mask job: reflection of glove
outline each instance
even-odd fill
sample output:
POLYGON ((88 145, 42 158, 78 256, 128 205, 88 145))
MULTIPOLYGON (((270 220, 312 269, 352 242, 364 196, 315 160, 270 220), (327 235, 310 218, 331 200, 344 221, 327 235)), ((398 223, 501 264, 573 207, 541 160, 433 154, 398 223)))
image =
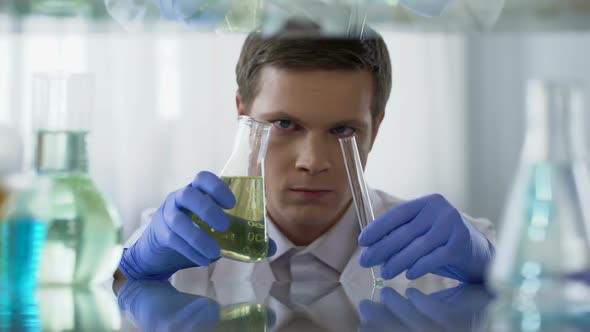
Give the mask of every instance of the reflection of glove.
POLYGON ((392 289, 387 287, 381 290, 381 303, 365 300, 360 303, 359 310, 362 321, 360 330, 391 330, 395 329, 415 331, 472 331, 483 323, 486 307, 492 298, 483 287, 476 287, 468 285, 463 285, 432 294, 427 296, 412 287, 406 291, 407 300, 392 289))
POLYGON ((406 278, 415 279, 428 273, 432 273, 468 282, 482 282, 484 271, 494 252, 494 247, 477 229, 468 222, 464 221, 460 214, 444 197, 437 194, 423 197, 392 208, 367 226, 359 237, 359 244, 364 247, 360 259, 360 264, 365 267, 382 265, 381 274, 384 279, 391 279, 407 269, 406 278))
POLYGON ((170 19, 187 23, 192 23, 198 25, 213 25, 225 17, 232 3, 232 0, 153 0, 159 8, 163 16, 170 19))
MULTIPOLYGON (((235 197, 225 182, 211 172, 200 172, 188 186, 168 195, 162 206, 155 212, 151 222, 137 242, 130 248, 125 250, 119 267, 128 279, 150 279, 159 280, 168 279, 172 274, 181 269, 198 266, 206 266, 220 257, 220 248, 217 242, 203 230, 194 224, 191 219, 183 210, 191 212, 198 216, 215 230, 223 232, 227 230, 230 223, 222 208, 229 209, 235 205, 235 197)), ((276 246, 271 239, 269 249, 269 256, 276 252, 276 246)))
POLYGON ((218 325, 220 318, 220 307, 218 303, 206 297, 178 292, 168 281, 129 281, 119 290, 118 298, 120 311, 129 313, 141 331, 182 331, 211 330, 218 325))

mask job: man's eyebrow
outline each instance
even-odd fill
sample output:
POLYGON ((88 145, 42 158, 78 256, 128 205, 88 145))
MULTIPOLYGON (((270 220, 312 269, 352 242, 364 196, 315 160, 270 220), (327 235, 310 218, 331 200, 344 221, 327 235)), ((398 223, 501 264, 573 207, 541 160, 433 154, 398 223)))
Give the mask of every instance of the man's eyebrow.
MULTIPOLYGON (((260 116, 267 120, 283 120, 281 119, 288 120, 301 124, 305 122, 290 114, 281 110, 271 110, 266 112, 261 113, 260 116)), ((340 119, 330 124, 331 127, 346 126, 350 126, 360 128, 364 128, 370 125, 361 120, 354 118, 348 119, 340 119)))
POLYGON ((365 122, 358 119, 343 119, 345 120, 340 120, 334 123, 333 126, 337 127, 338 126, 351 126, 361 128, 366 127, 370 124, 365 123, 365 122))
POLYGON ((291 120, 297 122, 301 122, 298 118, 284 111, 278 110, 269 110, 271 111, 267 111, 260 114, 261 116, 268 120, 281 120, 279 119, 291 120))

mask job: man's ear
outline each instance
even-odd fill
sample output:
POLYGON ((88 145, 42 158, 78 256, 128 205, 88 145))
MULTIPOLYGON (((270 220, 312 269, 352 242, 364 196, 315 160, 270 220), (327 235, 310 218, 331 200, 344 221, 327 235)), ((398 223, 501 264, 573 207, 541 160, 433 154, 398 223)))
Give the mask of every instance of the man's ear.
POLYGON ((242 115, 246 115, 246 108, 243 102, 242 103, 242 99, 238 92, 237 91, 235 99, 236 103, 236 107, 238 115, 238 116, 242 115))

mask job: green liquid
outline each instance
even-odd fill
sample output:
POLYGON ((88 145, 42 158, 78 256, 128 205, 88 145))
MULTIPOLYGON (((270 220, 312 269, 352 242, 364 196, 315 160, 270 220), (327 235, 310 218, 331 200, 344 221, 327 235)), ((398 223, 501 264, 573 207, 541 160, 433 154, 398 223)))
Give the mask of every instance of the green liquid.
POLYGON ((265 306, 261 304, 251 303, 244 303, 240 304, 236 304, 222 308, 220 315, 220 321, 216 331, 266 331, 269 324, 268 312, 265 306))
POLYGON ((72 176, 52 176, 50 225, 48 231, 41 263, 40 278, 42 283, 63 285, 68 284, 85 285, 94 284, 107 280, 116 269, 122 251, 120 226, 113 208, 97 190, 89 177, 84 175, 72 176))
POLYGON ((264 182, 262 177, 221 177, 228 185, 234 194, 236 199, 236 205, 233 209, 225 210, 226 214, 229 218, 230 222, 230 226, 228 230, 224 232, 219 232, 214 230, 197 216, 193 214, 192 218, 195 223, 209 234, 217 241, 221 248, 221 253, 224 257, 240 261, 249 262, 255 262, 267 257, 269 242, 266 228, 265 217, 264 186, 264 182))

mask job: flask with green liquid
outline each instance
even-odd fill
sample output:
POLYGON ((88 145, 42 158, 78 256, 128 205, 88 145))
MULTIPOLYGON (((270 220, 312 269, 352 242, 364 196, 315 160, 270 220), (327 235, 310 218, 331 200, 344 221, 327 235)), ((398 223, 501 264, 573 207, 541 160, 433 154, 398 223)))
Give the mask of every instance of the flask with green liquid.
POLYGON ((267 257, 269 242, 267 231, 265 198, 264 191, 264 161, 271 127, 271 123, 258 121, 248 116, 240 116, 232 153, 219 175, 228 185, 237 200, 234 208, 225 211, 230 221, 230 228, 224 232, 217 232, 195 215, 192 216, 193 221, 211 235, 220 244, 222 256, 232 259, 247 262, 255 262, 267 257))
POLYGON ((122 252, 120 220, 114 208, 97 188, 88 171, 87 138, 89 134, 89 119, 93 103, 92 97, 94 89, 93 77, 89 74, 37 74, 34 80, 34 109, 37 120, 35 135, 36 145, 34 156, 34 167, 38 176, 51 179, 49 223, 45 246, 42 253, 39 279, 43 285, 66 285, 87 286, 108 280, 115 271, 122 252))

